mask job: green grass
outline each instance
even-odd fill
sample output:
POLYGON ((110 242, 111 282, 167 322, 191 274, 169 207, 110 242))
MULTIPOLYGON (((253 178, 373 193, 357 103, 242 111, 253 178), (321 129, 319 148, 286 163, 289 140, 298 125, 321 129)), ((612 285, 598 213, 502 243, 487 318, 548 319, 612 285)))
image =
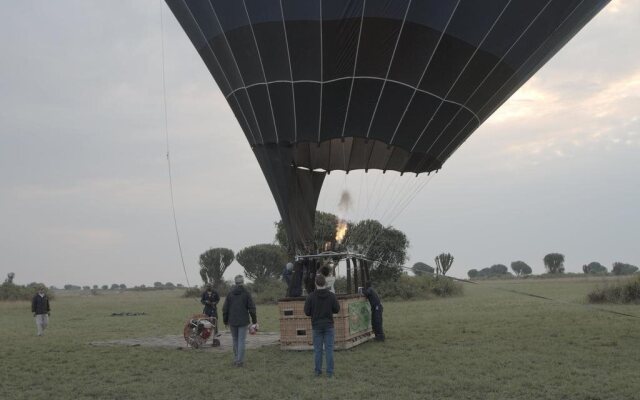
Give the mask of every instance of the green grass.
MULTIPOLYGON (((27 302, 0 302, 0 399, 150 399, 225 398, 289 399, 640 399, 640 380, 637 376, 637 365, 640 358, 640 320, 602 312, 586 305, 586 294, 603 280, 591 279, 485 281, 477 285, 466 285, 464 296, 411 302, 385 302, 384 318, 387 343, 370 342, 350 350, 336 353, 336 380, 312 377, 312 352, 284 352, 275 347, 248 350, 245 369, 230 368, 231 355, 189 350, 137 347, 99 347, 88 345, 93 341, 180 334, 185 319, 202 308, 196 300, 180 298, 182 291, 132 292, 85 297, 60 293, 52 304, 52 314, 47 336, 38 339, 27 302), (111 312, 144 311, 148 315, 136 317, 110 317, 111 312), (549 297, 559 301, 551 301, 510 293, 506 289, 549 297)), ((257 306, 262 331, 278 331, 276 306, 257 306)), ((638 305, 608 305, 598 307, 640 316, 638 305)))

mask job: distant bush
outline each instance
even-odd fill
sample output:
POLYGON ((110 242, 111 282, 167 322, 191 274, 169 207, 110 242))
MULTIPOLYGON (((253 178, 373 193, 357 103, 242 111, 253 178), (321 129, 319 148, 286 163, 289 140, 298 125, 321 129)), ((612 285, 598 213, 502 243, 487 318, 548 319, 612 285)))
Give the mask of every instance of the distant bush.
POLYGON ((532 270, 530 266, 524 262, 522 261, 515 261, 511 263, 511 268, 517 276, 526 276, 532 274, 532 270))
POLYGON ((201 288, 197 287, 193 287, 189 288, 186 288, 182 296, 182 297, 187 298, 200 298, 201 295, 203 290, 201 288))
POLYGON ((592 262, 588 264, 582 266, 583 271, 585 274, 606 275, 608 271, 607 272, 607 268, 598 262, 592 262))
MULTIPOLYGON (((178 288, 185 289, 182 297, 189 298, 199 298, 205 290, 204 286, 185 287, 181 287, 175 286, 178 288)), ((220 307, 221 307, 228 292, 231 286, 229 282, 223 281, 215 285, 215 289, 218 293, 221 299, 220 307)), ((157 288, 153 288, 147 287, 146 290, 160 290, 157 288)))
POLYGON ((619 262, 615 262, 613 265, 612 269, 612 273, 615 275, 630 275, 635 273, 638 272, 638 267, 630 264, 619 262))
POLYGON ((287 288, 285 283, 281 280, 268 278, 266 279, 261 279, 246 285, 248 290, 253 293, 254 301, 258 304, 276 304, 280 298, 285 297, 287 288))
POLYGON ((502 279, 506 278, 509 279, 513 278, 513 274, 510 273, 505 265, 499 264, 494 265, 480 270, 473 269, 468 271, 468 276, 473 279, 502 279))
POLYGON ((421 262, 416 262, 412 267, 411 269, 414 274, 414 275, 419 276, 419 275, 432 274, 435 272, 434 268, 425 263, 421 262))
MULTIPOLYGON (((25 286, 21 285, 17 285, 9 282, 5 282, 0 285, 0 301, 15 301, 24 300, 29 301, 37 293, 38 287, 43 286, 47 286, 40 283, 33 282, 25 286)), ((53 293, 49 290, 45 290, 50 300, 52 300, 54 297, 53 293)))
POLYGON ((378 283, 374 283, 374 287, 378 293, 382 298, 403 300, 418 299, 427 299, 435 296, 444 297, 456 295, 461 295, 463 292, 463 285, 451 279, 443 276, 419 276, 415 277, 405 276, 401 276, 398 281, 386 281, 378 283))
POLYGON ((631 303, 640 304, 640 276, 634 278, 607 285, 597 288, 587 295, 588 301, 591 303, 631 303))

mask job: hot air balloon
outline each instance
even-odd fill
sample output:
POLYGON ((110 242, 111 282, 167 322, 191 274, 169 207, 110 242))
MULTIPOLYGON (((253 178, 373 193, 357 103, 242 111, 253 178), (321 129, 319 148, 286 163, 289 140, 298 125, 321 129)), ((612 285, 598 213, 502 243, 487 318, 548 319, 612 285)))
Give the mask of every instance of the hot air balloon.
POLYGON ((311 252, 315 211, 325 175, 334 170, 344 171, 377 169, 419 174, 437 171, 459 146, 497 109, 595 15, 607 4, 607 0, 211 0, 165 0, 202 58, 227 100, 255 154, 266 178, 295 251, 311 252))

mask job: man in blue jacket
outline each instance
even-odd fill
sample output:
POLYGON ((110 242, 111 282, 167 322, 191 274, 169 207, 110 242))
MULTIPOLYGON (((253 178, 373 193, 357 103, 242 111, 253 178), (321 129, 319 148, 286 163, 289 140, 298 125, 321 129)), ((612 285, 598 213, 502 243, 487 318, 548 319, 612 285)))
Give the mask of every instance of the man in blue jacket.
POLYGON ((315 280, 316 290, 307 296, 304 308, 305 315, 311 317, 312 323, 314 352, 315 372, 315 376, 320 376, 322 372, 323 344, 326 357, 326 373, 329 378, 333 377, 334 367, 333 351, 335 334, 334 327, 333 314, 338 313, 340 308, 336 295, 328 290, 325 277, 321 274, 317 274, 315 280))
POLYGON ((238 367, 242 367, 244 358, 246 337, 249 323, 249 315, 253 324, 257 326, 256 308, 250 293, 244 288, 244 277, 241 275, 237 275, 234 280, 236 285, 231 289, 226 298, 223 307, 223 321, 225 326, 229 326, 233 339, 234 365, 238 367))

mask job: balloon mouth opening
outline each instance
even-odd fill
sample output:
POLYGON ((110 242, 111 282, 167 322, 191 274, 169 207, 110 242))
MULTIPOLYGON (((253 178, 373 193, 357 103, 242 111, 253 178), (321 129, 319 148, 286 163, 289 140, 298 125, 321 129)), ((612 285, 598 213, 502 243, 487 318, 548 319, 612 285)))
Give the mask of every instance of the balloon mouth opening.
POLYGON ((358 137, 338 137, 319 142, 311 141, 291 143, 270 143, 255 145, 253 151, 267 151, 266 155, 275 151, 280 159, 288 159, 291 166, 298 169, 327 174, 337 170, 347 172, 361 170, 379 170, 383 172, 394 171, 401 173, 427 173, 441 169, 447 149, 445 145, 431 149, 418 149, 411 151, 398 144, 390 144, 377 139, 358 137))

